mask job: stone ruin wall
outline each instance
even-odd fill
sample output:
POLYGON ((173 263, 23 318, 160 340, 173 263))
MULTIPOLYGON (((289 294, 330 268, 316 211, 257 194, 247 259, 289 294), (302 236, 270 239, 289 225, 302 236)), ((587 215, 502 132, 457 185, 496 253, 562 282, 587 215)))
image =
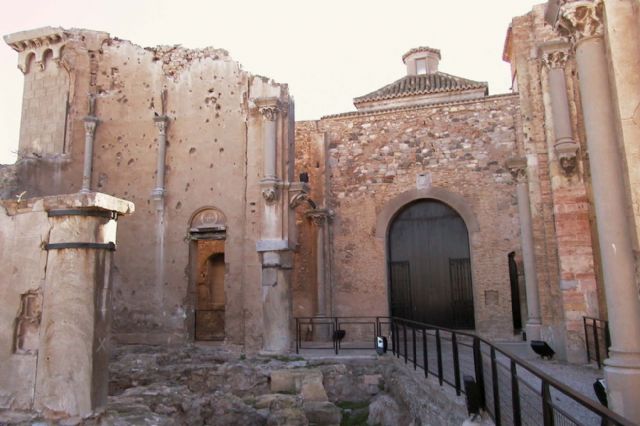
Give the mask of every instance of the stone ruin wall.
POLYGON ((504 338, 513 337, 507 254, 520 247, 516 197, 511 175, 503 163, 514 154, 516 146, 515 117, 519 112, 516 96, 508 95, 492 97, 477 101, 374 113, 351 113, 327 117, 315 123, 298 123, 299 144, 303 145, 311 130, 326 134, 328 153, 327 163, 330 182, 327 205, 336 212, 332 228, 333 296, 335 315, 386 315, 388 310, 385 249, 383 240, 376 237, 376 222, 379 213, 394 197, 416 187, 417 174, 430 173, 433 187, 442 188, 461 195, 468 201, 481 226, 476 240, 470 240, 474 278, 474 302, 476 309, 476 326, 483 334, 504 338))
POLYGON ((582 316, 606 317, 606 307, 599 260, 587 149, 574 59, 569 58, 564 67, 570 113, 572 118, 573 138, 579 146, 576 172, 569 176, 563 173, 553 147, 555 139, 547 72, 542 62, 544 53, 540 48, 551 41, 559 40, 550 27, 544 23, 544 5, 539 5, 526 15, 514 19, 512 24, 509 56, 516 78, 522 112, 522 146, 528 158, 529 188, 531 196, 538 284, 543 325, 543 337, 556 345, 571 362, 585 362, 582 316))
POLYGON ((60 104, 57 94, 65 86, 63 98, 68 99, 64 138, 53 130, 48 133, 55 141, 40 150, 42 137, 33 137, 26 131, 45 118, 57 123, 62 120, 47 110, 25 106, 23 117, 19 160, 15 163, 17 186, 30 197, 35 196, 77 192, 81 187, 85 136, 83 119, 89 112, 89 92, 95 96, 95 114, 100 121, 95 131, 92 189, 133 201, 138 207, 137 213, 122 225, 114 274, 113 332, 123 341, 157 343, 188 339, 190 319, 187 312, 194 302, 189 280, 190 269, 188 232, 193 214, 205 207, 217 208, 226 216, 225 280, 228 343, 261 347, 262 311, 260 300, 260 260, 256 250, 260 221, 260 181, 262 170, 262 146, 258 120, 250 106, 250 97, 274 97, 289 101, 287 87, 245 72, 224 50, 210 48, 193 50, 175 46, 146 48, 97 32, 82 30, 65 31, 64 45, 57 60, 45 55, 42 67, 27 68, 24 94, 36 103, 60 104), (158 214, 151 194, 156 185, 156 161, 159 130, 153 119, 164 112, 168 118, 164 213, 158 214), (56 95, 50 100, 50 85, 56 85, 56 95), (166 99, 163 112, 162 91, 166 99), (251 333, 245 337, 245 325, 251 333))

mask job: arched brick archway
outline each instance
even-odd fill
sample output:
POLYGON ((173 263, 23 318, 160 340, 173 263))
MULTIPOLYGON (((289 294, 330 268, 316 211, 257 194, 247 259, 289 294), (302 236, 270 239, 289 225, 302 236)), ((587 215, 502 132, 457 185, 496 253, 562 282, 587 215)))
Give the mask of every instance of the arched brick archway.
POLYGON ((384 241, 389 305, 391 314, 416 320, 453 328, 474 328, 473 277, 471 265, 471 243, 481 228, 469 204, 462 196, 440 188, 416 189, 400 194, 387 203, 377 218, 376 237, 384 241))

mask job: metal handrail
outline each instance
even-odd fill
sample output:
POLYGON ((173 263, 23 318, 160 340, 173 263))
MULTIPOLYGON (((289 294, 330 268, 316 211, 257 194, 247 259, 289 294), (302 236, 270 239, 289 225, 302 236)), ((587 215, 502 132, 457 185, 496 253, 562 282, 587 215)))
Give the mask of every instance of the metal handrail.
MULTIPOLYGON (((543 425, 554 425, 554 415, 559 414, 575 423, 580 424, 577 420, 571 418, 566 411, 556 406, 551 396, 551 389, 556 390, 594 414, 600 417, 605 424, 632 426, 631 422, 604 406, 584 396, 520 358, 499 348, 487 340, 472 333, 445 328, 396 317, 391 317, 392 335, 392 352, 400 358, 400 339, 401 333, 404 341, 402 345, 405 363, 412 361, 416 369, 417 361, 415 352, 416 344, 416 331, 420 331, 425 338, 427 329, 435 331, 438 367, 437 374, 440 384, 446 383, 454 387, 458 395, 463 393, 460 383, 459 356, 456 343, 460 336, 465 336, 473 340, 473 363, 475 379, 480 391, 481 406, 492 416, 496 426, 501 425, 500 383, 498 379, 498 366, 497 353, 506 358, 511 377, 511 391, 513 423, 517 425, 521 425, 521 417, 518 369, 526 370, 540 381, 540 395, 542 399, 543 425), (455 378, 454 383, 444 379, 442 368, 442 358, 441 333, 447 333, 451 335, 453 361, 455 378), (489 348, 490 358, 493 408, 488 406, 485 391, 485 380, 481 344, 489 348), (413 360, 409 359, 407 328, 412 328, 413 360)), ((426 377, 430 371, 427 363, 426 337, 423 342, 424 368, 426 377)))
POLYGON ((309 316, 305 317, 295 317, 295 332, 296 354, 301 349, 332 349, 337 355, 341 349, 345 350, 368 349, 375 349, 375 341, 376 337, 382 335, 382 325, 391 324, 390 317, 386 316, 309 316), (308 325, 326 325, 330 327, 331 334, 338 330, 341 330, 341 325, 354 325, 352 324, 369 325, 373 327, 373 333, 370 337, 371 345, 366 347, 354 347, 342 348, 340 339, 332 338, 332 347, 319 347, 307 348, 303 347, 303 341, 302 337, 301 326, 308 325))
POLYGON ((609 348, 611 345, 611 341, 609 332, 608 321, 598 318, 586 316, 583 316, 583 320, 585 335, 585 343, 587 354, 588 362, 592 361, 591 351, 589 341, 589 325, 593 331, 593 339, 595 358, 598 368, 600 369, 603 361, 601 351, 601 342, 604 343, 605 360, 609 355, 609 348), (599 334, 598 329, 602 330, 603 332, 599 334), (604 338, 604 342, 601 341, 601 338, 604 338))

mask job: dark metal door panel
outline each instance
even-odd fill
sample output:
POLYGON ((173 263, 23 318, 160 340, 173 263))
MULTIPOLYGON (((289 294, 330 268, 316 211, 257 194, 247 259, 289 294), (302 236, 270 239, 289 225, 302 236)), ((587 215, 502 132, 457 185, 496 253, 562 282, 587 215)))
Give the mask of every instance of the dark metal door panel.
POLYGON ((409 262, 389 262, 390 290, 390 306, 391 315, 396 317, 407 318, 411 317, 412 313, 412 304, 409 262))
MULTIPOLYGON (((468 327, 473 327, 473 306, 471 298, 471 310, 468 303, 456 307, 452 304, 454 288, 452 278, 458 279, 458 275, 451 276, 450 259, 469 259, 469 248, 467 228, 460 216, 451 208, 445 204, 434 200, 423 200, 406 206, 393 221, 389 234, 388 248, 390 264, 404 262, 408 263, 409 273, 410 292, 412 299, 412 309, 406 318, 447 327, 456 327, 458 323, 464 323, 468 327)), ((455 289, 463 296, 471 292, 470 268, 468 275, 460 274, 460 280, 464 277, 468 278, 468 288, 455 289)), ((390 291, 391 305, 396 304, 395 295, 390 291)))
POLYGON ((450 279, 452 292, 451 307, 453 315, 453 324, 455 328, 474 328, 473 295, 472 289, 470 259, 468 258, 460 259, 449 259, 450 279))

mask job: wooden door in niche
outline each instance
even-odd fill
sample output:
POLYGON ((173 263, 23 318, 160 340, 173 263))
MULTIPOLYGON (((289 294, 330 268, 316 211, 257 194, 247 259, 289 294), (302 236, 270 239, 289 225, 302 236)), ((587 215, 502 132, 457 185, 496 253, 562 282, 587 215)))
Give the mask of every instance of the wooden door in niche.
POLYGON ((197 240, 197 257, 195 319, 195 340, 225 340, 225 300, 224 281, 225 273, 224 240, 205 240, 197 240))

